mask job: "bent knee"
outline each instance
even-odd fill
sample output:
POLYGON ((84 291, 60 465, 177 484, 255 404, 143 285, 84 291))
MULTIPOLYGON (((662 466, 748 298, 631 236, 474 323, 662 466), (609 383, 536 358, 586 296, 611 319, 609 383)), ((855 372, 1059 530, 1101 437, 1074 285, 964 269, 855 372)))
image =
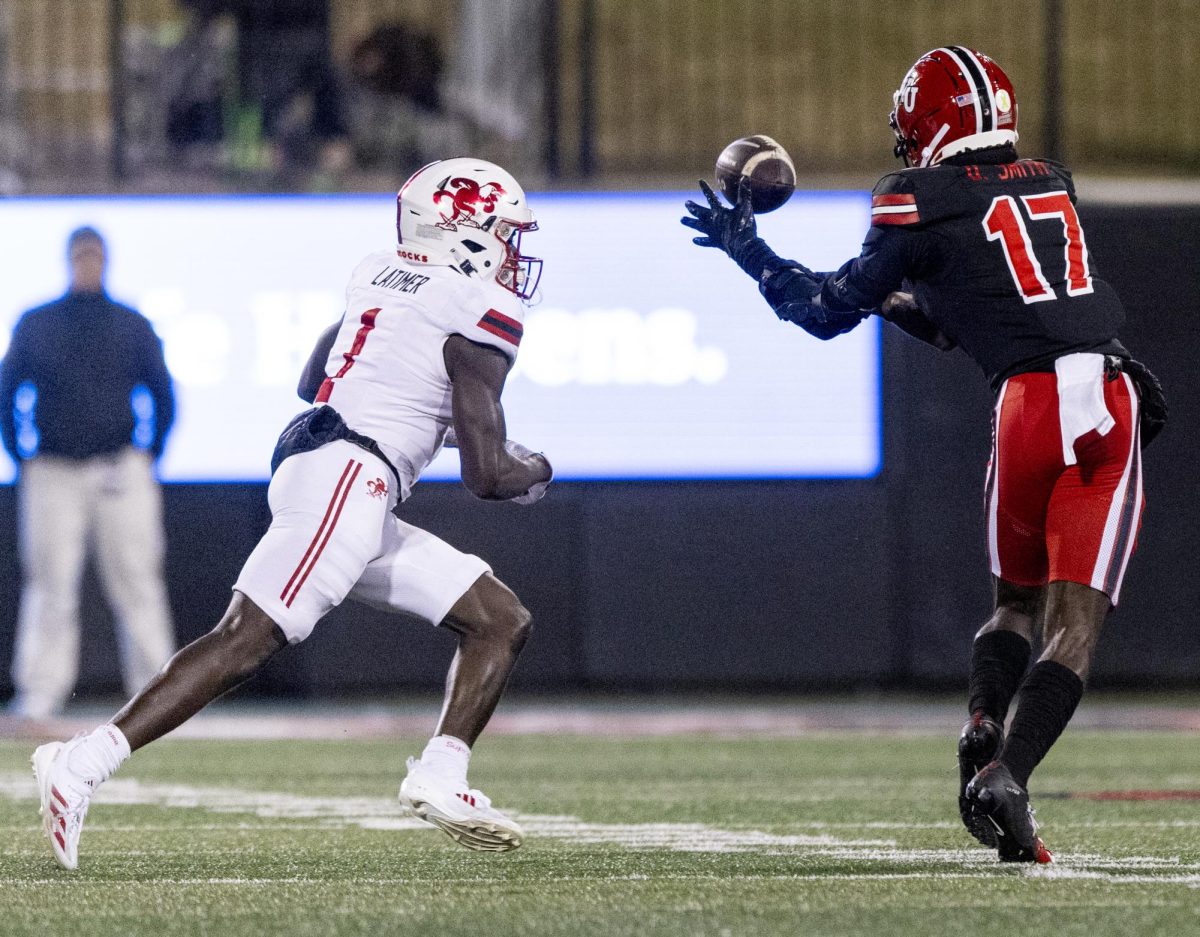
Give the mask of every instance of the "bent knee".
POLYGON ((503 637, 512 647, 519 648, 524 644, 532 630, 533 615, 520 601, 515 601, 498 615, 495 628, 495 633, 498 638, 503 637))
POLYGON ((460 622, 464 627, 460 630, 492 642, 501 643, 518 650, 526 641, 532 629, 532 614, 514 596, 511 601, 495 604, 482 610, 474 621, 460 622))
POLYGON ((243 597, 234 600, 221 620, 209 634, 212 639, 221 643, 233 659, 248 666, 256 667, 288 643, 281 630, 271 618, 250 600, 243 597))
POLYGON ((531 612, 525 607, 518 602, 514 624, 514 634, 520 637, 522 644, 529 635, 533 627, 533 617, 531 612))

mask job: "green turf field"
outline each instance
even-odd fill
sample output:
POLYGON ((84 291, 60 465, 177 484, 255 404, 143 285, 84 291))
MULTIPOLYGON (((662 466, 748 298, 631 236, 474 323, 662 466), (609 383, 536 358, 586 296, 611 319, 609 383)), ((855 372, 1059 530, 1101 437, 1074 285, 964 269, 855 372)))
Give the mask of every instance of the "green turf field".
POLYGON ((26 743, 0 742, 0 933, 7 935, 430 935, 817 935, 1128 935, 1200 933, 1200 801, 1100 801, 1038 797, 1040 792, 1200 788, 1200 745, 1188 734, 1078 732, 1065 738, 1034 780, 1045 838, 1060 860, 1045 871, 998 865, 959 828, 954 806, 952 740, 827 733, 807 739, 723 739, 701 735, 621 740, 599 737, 496 737, 477 748, 472 780, 527 822, 526 846, 507 855, 474 854, 401 816, 395 798, 405 754, 418 752, 421 743, 165 741, 140 753, 97 797, 85 828, 77 873, 60 871, 40 835, 26 743))

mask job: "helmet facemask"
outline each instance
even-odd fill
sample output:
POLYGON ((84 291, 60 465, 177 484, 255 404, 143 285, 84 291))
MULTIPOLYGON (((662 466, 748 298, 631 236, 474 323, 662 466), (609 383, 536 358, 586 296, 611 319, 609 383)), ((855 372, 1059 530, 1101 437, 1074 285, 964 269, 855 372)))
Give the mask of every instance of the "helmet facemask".
POLYGON ((900 129, 897 117, 901 92, 897 90, 894 94, 894 106, 889 115, 889 126, 893 131, 896 142, 893 149, 894 156, 902 160, 906 168, 913 167, 913 155, 918 147, 916 141, 906 138, 900 129))
POLYGON ((541 277, 543 263, 541 259, 524 255, 521 251, 522 233, 538 230, 537 221, 518 222, 497 218, 490 232, 504 245, 504 257, 494 279, 501 286, 527 301, 534 296, 541 277))

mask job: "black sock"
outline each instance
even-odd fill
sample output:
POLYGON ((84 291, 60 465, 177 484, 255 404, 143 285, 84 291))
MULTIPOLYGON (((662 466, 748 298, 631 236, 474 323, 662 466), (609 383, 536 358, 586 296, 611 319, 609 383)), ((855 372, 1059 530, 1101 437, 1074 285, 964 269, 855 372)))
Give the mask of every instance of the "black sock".
POLYGON ((1009 735, 1005 743, 1001 760, 1022 787, 1027 786, 1030 774, 1059 737, 1071 718, 1083 694, 1084 683, 1074 671, 1054 661, 1041 661, 1034 666, 1020 688, 1020 698, 1009 735))
POLYGON ((969 686, 969 714, 981 712, 1003 725, 1010 704, 1024 675, 1031 651, 1030 643, 1018 633, 1005 630, 989 631, 975 639, 971 656, 969 686))

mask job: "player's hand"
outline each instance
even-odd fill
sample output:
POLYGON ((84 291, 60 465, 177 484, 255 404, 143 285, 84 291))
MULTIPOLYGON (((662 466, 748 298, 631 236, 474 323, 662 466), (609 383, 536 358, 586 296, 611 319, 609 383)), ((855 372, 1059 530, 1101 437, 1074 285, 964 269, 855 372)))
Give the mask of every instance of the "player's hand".
POLYGON ((511 499, 514 503, 524 505, 533 504, 544 496, 553 477, 553 469, 549 461, 543 453, 534 452, 521 444, 513 440, 506 440, 504 449, 513 457, 528 463, 540 463, 544 466, 546 478, 532 485, 527 492, 511 499))
POLYGON ((707 182, 700 180, 699 185, 708 205, 702 205, 690 200, 684 204, 691 217, 682 217, 681 223, 700 232, 702 236, 693 238, 693 242, 699 246, 719 248, 735 259, 747 243, 757 238, 756 223, 751 206, 750 191, 744 178, 740 183, 737 203, 731 208, 724 207, 707 182))

